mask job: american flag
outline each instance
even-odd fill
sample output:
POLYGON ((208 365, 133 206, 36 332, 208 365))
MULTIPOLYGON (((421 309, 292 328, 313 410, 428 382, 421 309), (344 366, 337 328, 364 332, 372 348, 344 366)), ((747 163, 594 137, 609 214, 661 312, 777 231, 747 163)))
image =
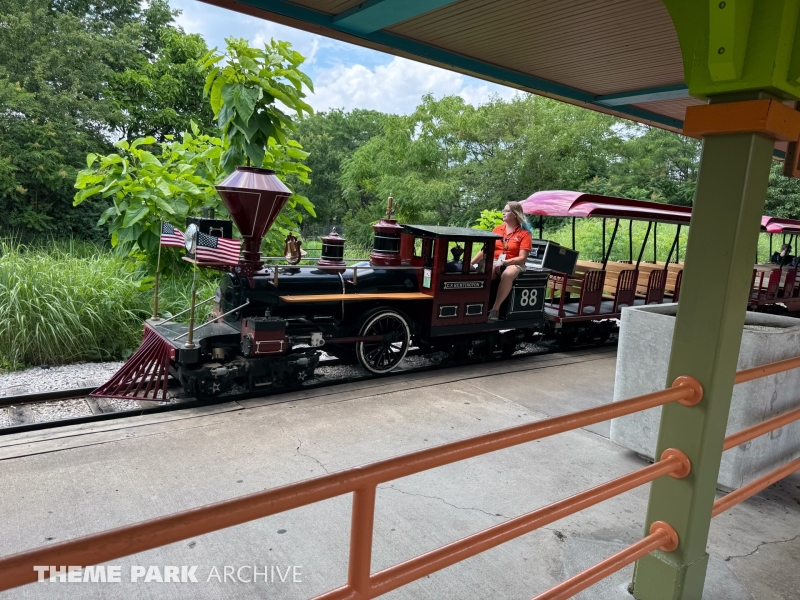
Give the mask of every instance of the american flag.
POLYGON ((184 247, 185 241, 183 233, 168 222, 162 222, 160 241, 161 246, 184 247))
POLYGON ((241 240, 218 237, 199 232, 196 246, 195 256, 198 261, 217 262, 232 265, 238 264, 241 244, 241 240))

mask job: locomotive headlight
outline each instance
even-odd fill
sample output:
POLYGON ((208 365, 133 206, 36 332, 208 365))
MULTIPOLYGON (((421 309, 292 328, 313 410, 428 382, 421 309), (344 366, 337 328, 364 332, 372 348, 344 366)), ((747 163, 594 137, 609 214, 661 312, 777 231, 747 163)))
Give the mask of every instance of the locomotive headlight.
POLYGON ((194 223, 188 225, 184 234, 184 243, 186 251, 190 254, 194 254, 196 249, 197 243, 198 226, 194 223))

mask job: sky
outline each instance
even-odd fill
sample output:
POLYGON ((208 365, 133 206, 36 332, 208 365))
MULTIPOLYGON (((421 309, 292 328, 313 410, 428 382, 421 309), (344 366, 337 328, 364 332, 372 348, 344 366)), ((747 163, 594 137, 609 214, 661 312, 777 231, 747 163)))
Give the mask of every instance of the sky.
POLYGON ((469 103, 475 105, 486 103, 495 95, 509 99, 517 93, 514 89, 462 75, 454 72, 353 45, 192 0, 170 0, 170 6, 183 12, 176 21, 188 33, 200 33, 210 48, 217 47, 224 49, 226 36, 246 37, 252 45, 260 45, 272 38, 288 41, 307 59, 301 68, 312 78, 315 90, 306 100, 319 112, 336 107, 351 110, 355 108, 370 109, 391 113, 407 114, 412 112, 424 94, 431 93, 437 98, 447 95, 460 95, 469 103))

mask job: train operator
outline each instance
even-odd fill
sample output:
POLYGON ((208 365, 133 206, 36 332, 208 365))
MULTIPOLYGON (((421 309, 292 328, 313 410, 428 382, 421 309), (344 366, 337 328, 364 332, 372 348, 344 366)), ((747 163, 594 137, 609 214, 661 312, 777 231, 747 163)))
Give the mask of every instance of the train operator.
MULTIPOLYGON (((493 233, 500 235, 502 239, 496 240, 493 262, 492 281, 500 277, 500 281, 495 302, 488 315, 488 322, 493 323, 499 320, 499 309, 509 294, 515 279, 526 270, 526 260, 531 250, 532 244, 531 228, 519 202, 509 202, 503 209, 503 224, 493 229, 493 233)), ((472 264, 476 265, 484 258, 482 250, 471 260, 472 264)))

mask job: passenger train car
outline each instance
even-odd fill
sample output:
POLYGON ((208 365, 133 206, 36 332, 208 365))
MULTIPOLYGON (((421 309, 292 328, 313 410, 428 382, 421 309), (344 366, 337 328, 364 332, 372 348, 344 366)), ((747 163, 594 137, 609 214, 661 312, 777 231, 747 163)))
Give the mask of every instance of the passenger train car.
MULTIPOLYGON (((602 258, 598 261, 578 260, 572 269, 556 269, 550 274, 547 300, 544 307, 550 335, 556 338, 562 347, 605 340, 614 331, 623 307, 679 301, 684 265, 680 258, 680 228, 690 225, 691 207, 680 206, 570 191, 539 191, 520 203, 524 211, 533 217, 552 217, 569 218, 572 222, 572 249, 575 250, 575 219, 602 219, 602 258), (667 259, 659 262, 656 250, 659 224, 678 225, 667 259), (628 221, 627 248, 615 247, 628 259, 614 261, 610 259, 620 226, 620 221, 628 221), (632 224, 635 220, 648 224, 641 246, 635 248, 633 243, 632 224), (607 222, 614 227, 607 233, 607 222), (652 241, 652 255, 647 244, 652 241)), ((783 265, 760 263, 755 259, 748 309, 785 314, 800 314, 800 281, 797 262, 783 265)), ((770 254, 772 254, 772 235, 779 235, 795 249, 794 241, 800 232, 800 221, 763 216, 760 231, 770 234, 770 254)))

